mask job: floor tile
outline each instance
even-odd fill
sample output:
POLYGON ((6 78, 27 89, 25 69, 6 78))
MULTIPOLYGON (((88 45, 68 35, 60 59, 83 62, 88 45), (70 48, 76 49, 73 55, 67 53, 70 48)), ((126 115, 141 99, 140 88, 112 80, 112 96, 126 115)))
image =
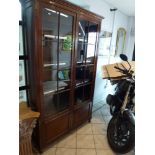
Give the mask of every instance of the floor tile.
POLYGON ((112 116, 103 116, 104 121, 105 120, 106 124, 107 126, 110 120, 111 120, 112 116))
POLYGON ((92 114, 91 124, 92 123, 104 123, 105 122, 102 116, 102 114, 100 110, 98 110, 92 114))
POLYGON ((111 150, 100 149, 96 149, 97 155, 116 155, 116 153, 115 153, 111 150))
POLYGON ((54 155, 76 155, 76 149, 71 149, 67 148, 69 149, 65 148, 57 148, 56 150, 56 154, 54 155))
MULTIPOLYGON (((107 130, 107 126, 112 116, 106 111, 109 110, 107 105, 103 105, 101 109, 96 111, 92 114, 92 118, 91 123, 87 123, 81 126, 76 130, 70 134, 65 136, 65 137, 53 144, 52 144, 50 148, 41 155, 120 155, 122 154, 117 154, 112 151, 108 143, 106 135, 107 130)), ((123 155, 135 155, 134 150, 132 150, 132 151, 123 155)))
POLYGON ((110 147, 108 143, 106 135, 94 135, 95 144, 95 148, 98 149, 110 149, 110 147))
POLYGON ((70 148, 76 148, 76 133, 72 133, 72 134, 66 136, 57 143, 57 147, 70 148))
POLYGON ((77 134, 92 134, 92 130, 91 123, 87 124, 86 124, 81 127, 77 129, 77 134))
POLYGON ((110 113, 110 109, 109 105, 105 104, 107 105, 105 105, 101 108, 101 112, 103 116, 107 116, 112 115, 110 113))
POLYGON ((77 155, 96 155, 96 150, 94 149, 77 149, 77 155))
POLYGON ((93 135, 94 134, 106 134, 107 132, 107 127, 105 123, 101 124, 92 124, 93 135))
POLYGON ((121 154, 117 153, 117 155, 135 155, 135 151, 133 150, 125 154, 121 154))
POLYGON ((77 135, 77 148, 95 148, 93 135, 77 135))
POLYGON ((40 155, 55 155, 56 149, 57 148, 50 148, 42 154, 40 155))

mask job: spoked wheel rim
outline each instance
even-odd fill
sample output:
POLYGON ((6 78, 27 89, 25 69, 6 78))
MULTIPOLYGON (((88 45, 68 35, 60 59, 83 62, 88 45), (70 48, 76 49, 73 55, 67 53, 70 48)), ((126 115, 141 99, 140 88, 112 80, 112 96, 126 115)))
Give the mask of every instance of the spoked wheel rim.
POLYGON ((121 153, 126 153, 130 151, 134 146, 135 135, 134 130, 134 126, 127 120, 121 119, 123 118, 115 115, 110 121, 108 125, 107 134, 107 136, 109 144, 114 152, 121 153))
POLYGON ((126 143, 128 143, 130 136, 130 132, 131 134, 130 129, 128 124, 129 123, 124 121, 118 124, 117 125, 118 121, 117 123, 118 120, 115 120, 115 127, 111 133, 111 139, 114 141, 115 145, 118 145, 118 147, 122 147, 126 145, 126 143))

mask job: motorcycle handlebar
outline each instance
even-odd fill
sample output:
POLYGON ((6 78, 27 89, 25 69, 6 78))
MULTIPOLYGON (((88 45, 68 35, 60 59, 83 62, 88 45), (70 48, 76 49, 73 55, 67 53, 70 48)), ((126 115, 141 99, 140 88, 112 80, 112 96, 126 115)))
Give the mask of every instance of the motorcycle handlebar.
POLYGON ((129 71, 127 70, 122 69, 116 66, 114 66, 114 68, 119 70, 121 72, 129 77, 132 77, 132 73, 129 72, 130 70, 129 71))

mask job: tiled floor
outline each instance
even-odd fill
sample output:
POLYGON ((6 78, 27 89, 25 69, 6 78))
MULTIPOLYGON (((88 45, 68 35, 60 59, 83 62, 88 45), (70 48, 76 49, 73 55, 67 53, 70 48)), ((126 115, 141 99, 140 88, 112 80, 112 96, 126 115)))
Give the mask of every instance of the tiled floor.
MULTIPOLYGON (((109 108, 108 105, 103 105, 102 108, 94 112, 93 115, 91 122, 92 123, 87 123, 83 125, 77 129, 73 132, 68 135, 67 135, 53 145, 52 147, 42 154, 43 155, 119 155, 112 151, 108 144, 106 136, 107 125, 111 117, 109 112, 109 108)), ((134 155, 134 151, 129 152, 131 153, 125 154, 128 155, 134 155)))

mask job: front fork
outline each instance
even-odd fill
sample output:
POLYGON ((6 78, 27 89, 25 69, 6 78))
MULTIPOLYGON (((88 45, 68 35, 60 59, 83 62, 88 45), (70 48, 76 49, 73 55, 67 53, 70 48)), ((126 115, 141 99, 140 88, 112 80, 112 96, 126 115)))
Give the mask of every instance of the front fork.
POLYGON ((130 109, 126 109, 126 105, 127 107, 129 92, 130 94, 131 85, 129 85, 127 92, 125 96, 125 98, 123 104, 121 108, 121 115, 126 119, 133 125, 135 125, 135 117, 133 113, 130 109))
POLYGON ((125 98, 123 102, 123 104, 121 108, 121 112, 123 115, 123 113, 126 109, 126 105, 127 107, 129 93, 130 93, 131 86, 130 84, 126 93, 125 98))

